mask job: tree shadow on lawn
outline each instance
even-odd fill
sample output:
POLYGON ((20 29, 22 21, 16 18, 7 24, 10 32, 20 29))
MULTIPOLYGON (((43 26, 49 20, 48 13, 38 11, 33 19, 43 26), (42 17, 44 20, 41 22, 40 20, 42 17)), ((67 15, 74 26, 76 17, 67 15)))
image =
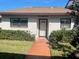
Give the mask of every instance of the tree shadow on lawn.
POLYGON ((28 55, 18 54, 10 53, 0 52, 0 59, 51 59, 51 57, 49 56, 45 56, 33 55, 28 55))
POLYGON ((21 54, 9 53, 4 52, 0 52, 0 59, 25 59, 25 55, 21 54))
POLYGON ((52 56, 51 59, 70 59, 70 58, 58 56, 52 56))

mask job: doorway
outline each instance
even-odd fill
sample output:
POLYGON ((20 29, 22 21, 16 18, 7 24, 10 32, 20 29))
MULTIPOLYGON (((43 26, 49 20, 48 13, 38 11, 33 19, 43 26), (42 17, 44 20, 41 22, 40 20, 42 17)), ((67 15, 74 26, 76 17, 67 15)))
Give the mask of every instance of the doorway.
POLYGON ((47 24, 48 20, 49 19, 44 18, 40 18, 39 21, 39 36, 42 37, 47 37, 47 32, 48 22, 47 24))

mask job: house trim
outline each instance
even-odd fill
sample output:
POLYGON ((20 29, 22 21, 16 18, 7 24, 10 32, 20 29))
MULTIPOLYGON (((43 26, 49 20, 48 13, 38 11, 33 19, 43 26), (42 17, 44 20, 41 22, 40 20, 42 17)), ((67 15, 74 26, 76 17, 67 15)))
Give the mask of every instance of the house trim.
POLYGON ((46 39, 48 35, 47 36, 48 32, 48 18, 39 18, 39 38, 40 36, 40 20, 46 20, 46 34, 45 32, 46 36, 45 34, 46 39))

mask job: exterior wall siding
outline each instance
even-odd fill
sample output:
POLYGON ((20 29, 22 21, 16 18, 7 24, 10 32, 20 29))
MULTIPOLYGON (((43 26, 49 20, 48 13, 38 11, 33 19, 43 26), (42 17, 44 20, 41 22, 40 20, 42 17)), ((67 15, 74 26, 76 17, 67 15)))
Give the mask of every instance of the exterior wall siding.
MULTIPOLYGON (((2 19, 2 23, 1 21, 0 26, 2 29, 11 30, 16 30, 29 31, 30 33, 35 35, 36 37, 36 39, 39 35, 39 18, 40 18, 42 17, 34 16, 3 16, 2 19), (28 18, 28 27, 25 28, 13 27, 10 26, 10 18, 18 18, 16 17, 27 18, 28 18)), ((48 37, 52 31, 56 30, 60 30, 60 18, 64 18, 63 17, 65 18, 70 16, 51 16, 47 17, 44 17, 48 19, 48 37)), ((71 21, 71 28, 69 29, 72 29, 74 24, 73 18, 71 21)))
POLYGON ((35 35, 37 38, 38 34, 38 31, 37 26, 38 28, 37 23, 38 21, 36 17, 32 17, 31 15, 31 17, 27 16, 4 16, 3 15, 2 20, 0 24, 0 28, 7 30, 17 30, 26 31, 30 32, 30 33, 35 35), (10 24, 10 18, 28 18, 28 27, 20 27, 22 28, 18 27, 11 27, 10 24))
POLYGON ((48 20, 48 37, 52 31, 59 30, 60 28, 60 19, 57 17, 50 17, 48 20))
MULTIPOLYGON (((52 31, 58 30, 62 29, 60 27, 60 18, 69 18, 69 16, 52 16, 54 17, 50 17, 48 20, 48 37, 50 35, 52 31)), ((68 29, 71 30, 73 28, 74 24, 74 19, 71 19, 71 28, 68 29)))

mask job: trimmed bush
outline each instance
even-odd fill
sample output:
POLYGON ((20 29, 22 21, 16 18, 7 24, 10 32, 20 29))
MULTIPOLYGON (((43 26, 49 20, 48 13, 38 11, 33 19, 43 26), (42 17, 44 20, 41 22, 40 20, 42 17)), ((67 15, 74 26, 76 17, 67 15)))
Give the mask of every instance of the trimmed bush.
POLYGON ((34 35, 32 35, 28 32, 20 31, 16 30, 18 31, 10 30, 1 30, 0 28, 0 39, 3 40, 1 39, 10 40, 20 40, 33 41, 34 39, 34 35))
POLYGON ((65 57, 69 57, 67 56, 69 55, 74 51, 77 49, 75 48, 70 44, 73 40, 74 36, 73 30, 67 30, 63 29, 61 30, 54 31, 50 34, 49 39, 49 41, 51 45, 52 48, 57 50, 62 51, 64 52, 63 56, 65 57))
POLYGON ((55 47, 62 47, 57 43, 59 42, 66 43, 70 43, 73 39, 73 31, 72 30, 68 30, 62 29, 63 30, 54 31, 50 34, 49 39, 50 43, 53 45, 53 49, 55 47))

